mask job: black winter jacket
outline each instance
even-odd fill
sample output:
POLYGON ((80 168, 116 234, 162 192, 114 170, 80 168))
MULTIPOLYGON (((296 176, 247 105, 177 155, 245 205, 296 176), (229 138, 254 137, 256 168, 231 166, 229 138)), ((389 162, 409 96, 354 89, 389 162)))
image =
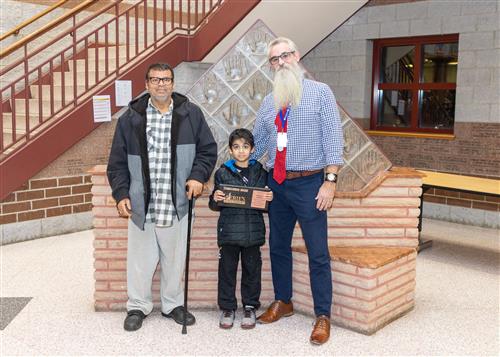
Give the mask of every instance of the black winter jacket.
MULTIPOLYGON (((150 96, 148 93, 130 102, 127 110, 118 120, 109 158, 107 173, 112 190, 113 198, 118 202, 125 198, 130 198, 132 209, 132 220, 140 229, 144 229, 144 224, 151 194, 146 132, 146 110, 150 96)), ((200 109, 189 101, 187 97, 174 92, 172 96, 173 104, 171 131, 171 157, 172 199, 179 219, 185 216, 188 210, 188 202, 185 192, 186 180, 193 179, 203 183, 208 181, 215 165, 217 157, 217 145, 200 109)))
POLYGON ((265 187, 267 183, 267 172, 257 160, 250 160, 249 165, 249 182, 245 184, 240 174, 234 165, 235 160, 230 160, 225 163, 216 171, 214 179, 214 190, 210 196, 209 207, 213 210, 220 211, 220 215, 217 227, 217 237, 219 246, 226 245, 232 245, 244 247, 255 246, 262 246, 265 242, 265 226, 263 218, 263 213, 259 210, 218 206, 213 197, 215 191, 222 184, 255 187, 265 187))

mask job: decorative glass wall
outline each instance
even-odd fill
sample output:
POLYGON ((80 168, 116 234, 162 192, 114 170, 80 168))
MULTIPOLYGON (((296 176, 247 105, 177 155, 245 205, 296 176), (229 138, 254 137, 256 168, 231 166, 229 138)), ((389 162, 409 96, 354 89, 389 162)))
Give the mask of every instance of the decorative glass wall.
MULTIPOLYGON (((228 137, 230 132, 236 128, 243 127, 252 130, 258 109, 265 96, 272 91, 272 80, 273 76, 267 60, 267 44, 276 37, 264 23, 258 20, 227 53, 206 72, 199 79, 187 92, 187 96, 201 108, 218 144, 218 157, 217 168, 229 158, 228 147, 228 137)), ((337 190, 343 192, 359 191, 369 184, 381 171, 388 170, 391 166, 390 162, 362 130, 357 126, 343 109, 339 108, 341 116, 345 142, 344 151, 345 164, 339 172, 339 179, 337 190)), ((266 161, 264 156, 261 161, 266 161)))

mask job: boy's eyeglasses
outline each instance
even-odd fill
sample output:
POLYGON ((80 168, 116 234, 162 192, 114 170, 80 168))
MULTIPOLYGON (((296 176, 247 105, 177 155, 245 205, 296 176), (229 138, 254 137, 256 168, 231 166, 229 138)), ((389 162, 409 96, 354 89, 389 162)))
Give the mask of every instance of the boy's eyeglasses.
POLYGON ((150 83, 154 85, 158 85, 161 83, 168 85, 172 83, 173 82, 173 78, 169 77, 162 77, 164 78, 156 77, 150 77, 149 79, 150 83))
POLYGON ((296 52, 294 51, 289 51, 281 53, 279 56, 274 56, 270 58, 269 59, 269 63, 272 65, 278 64, 280 59, 280 58, 284 61, 286 61, 291 58, 291 56, 296 52))

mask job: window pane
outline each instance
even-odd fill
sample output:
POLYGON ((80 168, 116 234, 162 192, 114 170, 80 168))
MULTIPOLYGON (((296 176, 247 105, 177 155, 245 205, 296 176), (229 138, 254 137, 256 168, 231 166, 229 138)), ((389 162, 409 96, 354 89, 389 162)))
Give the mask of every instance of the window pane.
POLYGON ((410 127, 411 123, 411 96, 412 92, 409 90, 381 90, 379 100, 378 126, 403 127, 410 127))
POLYGON ((422 90, 421 107, 419 122, 421 128, 448 129, 452 129, 454 124, 455 102, 455 90, 422 90))
POLYGON ((414 74, 415 52, 415 46, 393 46, 389 47, 384 47, 382 51, 382 57, 380 73, 381 83, 409 83, 413 82, 414 74))
POLYGON ((423 46, 423 82, 428 83, 443 82, 456 83, 456 79, 458 59, 458 43, 442 43, 440 44, 429 44, 423 46))

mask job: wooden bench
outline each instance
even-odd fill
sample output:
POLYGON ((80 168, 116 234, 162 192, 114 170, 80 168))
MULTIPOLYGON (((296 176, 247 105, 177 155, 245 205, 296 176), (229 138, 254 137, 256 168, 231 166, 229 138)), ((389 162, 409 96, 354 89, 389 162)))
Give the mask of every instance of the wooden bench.
MULTIPOLYGON (((412 248, 386 247, 329 247, 332 262, 333 300, 332 322, 338 325, 364 334, 371 335, 392 321, 412 310, 415 304, 414 300, 416 268, 416 249, 412 248)), ((293 255, 293 300, 296 310, 307 314, 314 315, 312 298, 309 280, 309 270, 307 252, 304 246, 292 247, 293 255)))
MULTIPOLYGON (((426 176, 423 178, 422 193, 420 197, 420 211, 418 228, 419 234, 422 229, 423 205, 423 198, 425 193, 431 188, 438 188, 463 192, 475 193, 492 195, 500 197, 500 180, 491 179, 455 174, 421 170, 416 170, 426 176)), ((424 241, 419 238, 419 251, 432 246, 432 240, 424 241)))

